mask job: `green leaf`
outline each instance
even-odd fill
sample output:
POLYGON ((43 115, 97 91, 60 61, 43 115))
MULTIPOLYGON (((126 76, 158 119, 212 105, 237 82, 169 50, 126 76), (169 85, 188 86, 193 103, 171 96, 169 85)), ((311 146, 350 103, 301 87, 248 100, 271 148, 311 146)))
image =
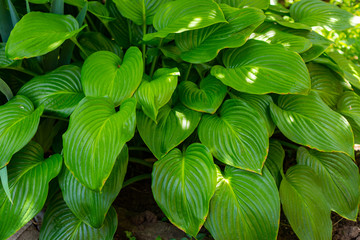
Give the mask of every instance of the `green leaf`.
POLYGON ((280 130, 286 137, 292 141, 321 151, 330 152, 342 152, 354 158, 354 153, 353 149, 354 139, 350 125, 346 119, 338 113, 330 109, 321 99, 316 93, 312 92, 307 96, 294 95, 280 96, 278 99, 278 106, 272 103, 270 106, 271 114, 274 121, 280 130))
POLYGON ((22 19, 16 24, 9 37, 5 50, 7 57, 11 59, 20 59, 33 57, 43 55, 59 47, 65 40, 73 37, 83 29, 79 29, 79 25, 75 18, 69 15, 61 15, 49 13, 35 12, 30 12, 22 17, 22 19))
POLYGON ((85 223, 95 228, 100 228, 103 224, 109 209, 110 209, 111 205, 119 193, 121 189, 126 172, 128 163, 128 149, 125 144, 117 159, 110 175, 102 189, 101 193, 93 191, 85 187, 78 181, 76 179, 67 168, 64 168, 59 177, 59 184, 62 191, 64 200, 74 215, 85 223))
POLYGON ((221 49, 228 48, 234 48, 242 46, 247 40, 252 33, 264 20, 265 16, 260 9, 252 8, 245 8, 241 9, 229 7, 228 5, 222 4, 221 7, 228 23, 220 23, 212 25, 208 27, 190 31, 183 32, 175 35, 175 40, 176 44, 182 52, 180 56, 184 61, 195 63, 204 63, 213 60, 221 49))
POLYGON ((154 164, 152 175, 152 189, 154 197, 157 203, 171 222, 180 229, 194 237, 196 237, 208 214, 210 200, 215 191, 216 185, 216 168, 213 162, 213 157, 207 148, 203 144, 194 143, 189 146, 183 154, 179 149, 174 149, 154 164))
POLYGON ((20 65, 20 61, 15 61, 10 59, 6 57, 5 52, 5 45, 7 44, 3 43, 0 43, 0 68, 5 68, 9 66, 16 65, 20 65))
POLYGON ((116 54, 106 51, 100 51, 93 54, 86 59, 82 68, 81 77, 81 82, 86 96, 103 97, 110 97, 114 102, 115 106, 119 105, 126 99, 131 97, 140 84, 143 76, 143 65, 142 55, 139 49, 135 47, 130 47, 126 53, 123 60, 119 58, 116 54))
POLYGON ((300 54, 302 58, 305 62, 308 62, 315 59, 321 55, 332 43, 332 41, 331 41, 319 34, 314 31, 307 31, 301 30, 303 31, 298 30, 296 31, 292 30, 291 32, 296 35, 301 36, 306 38, 312 42, 312 45, 310 49, 300 54))
POLYGON ((358 20, 350 13, 348 11, 341 9, 334 5, 318 0, 302 0, 293 4, 290 8, 290 14, 293 19, 298 22, 311 26, 321 26, 327 28, 331 30, 337 30, 341 31, 356 25, 358 20))
POLYGON ((292 228, 298 237, 303 240, 324 239, 331 239, 332 229, 332 222, 330 218, 330 208, 327 201, 322 192, 324 185, 311 168, 307 166, 296 165, 287 170, 286 177, 282 180, 280 188, 280 197, 283 210, 292 228))
POLYGON ((351 91, 346 91, 340 98, 337 104, 337 111, 349 118, 351 118, 356 124, 360 126, 360 98, 355 92, 351 91))
POLYGON ((137 111, 137 128, 142 139, 157 159, 163 158, 167 153, 177 146, 193 133, 199 122, 201 117, 201 113, 191 110, 180 104, 178 104, 172 108, 168 105, 166 105, 160 109, 158 115, 156 123, 148 117, 141 111, 137 111))
POLYGON ((106 27, 107 25, 107 29, 110 29, 111 33, 112 36, 117 43, 124 49, 124 48, 128 48, 130 44, 130 37, 130 33, 129 29, 131 25, 127 22, 128 20, 121 15, 116 6, 113 0, 107 0, 106 3, 108 9, 111 15, 115 17, 116 19, 112 21, 104 23, 106 27))
POLYGON ((80 80, 80 68, 73 65, 67 65, 60 67, 53 71, 44 75, 34 77, 33 79, 28 82, 20 89, 18 93, 27 97, 33 102, 36 107, 43 105, 45 112, 54 115, 67 118, 72 113, 77 105, 84 97, 80 80))
POLYGON ((329 153, 319 152, 315 150, 308 150, 304 147, 300 147, 297 152, 297 161, 299 165, 304 165, 310 167, 319 177, 322 181, 326 183, 322 189, 323 193, 331 208, 333 210, 343 217, 356 221, 358 212, 359 192, 359 170, 357 166, 350 157, 341 153, 329 153))
MULTIPOLYGON (((90 55, 95 52, 100 51, 109 51, 114 53, 119 56, 123 55, 122 49, 115 42, 115 41, 109 39, 99 32, 82 32, 78 37, 78 42, 87 53, 89 55, 90 55)), ((86 59, 86 57, 83 58, 86 59)))
POLYGON ((179 1, 171 1, 163 5, 157 10, 153 20, 153 25, 157 32, 144 35, 144 41, 148 41, 152 39, 157 37, 161 38, 165 38, 168 34, 173 33, 180 33, 185 31, 198 29, 206 27, 216 23, 223 22, 227 22, 218 4, 211 0, 199 0, 195 1, 191 0, 183 0, 179 1))
POLYGON ((17 152, 27 144, 35 134, 39 124, 40 118, 44 108, 41 106, 34 110, 34 107, 31 101, 23 96, 19 95, 14 97, 4 105, 0 106, 0 168, 4 167, 10 160, 13 154, 17 152))
POLYGON ((214 0, 219 3, 224 3, 230 6, 235 8, 252 7, 263 9, 267 9, 269 7, 270 3, 270 1, 268 0, 214 0))
POLYGON ((283 170, 283 164, 285 156, 285 152, 281 144, 277 141, 270 141, 269 148, 269 152, 266 160, 265 165, 272 175, 275 181, 277 186, 279 187, 282 179, 282 175, 281 174, 283 170))
POLYGON ((65 163, 67 167, 80 183, 92 190, 97 191, 101 191, 112 170, 115 163, 116 159, 125 143, 133 137, 135 129, 135 115, 136 101, 132 98, 123 102, 118 112, 115 112, 114 106, 110 99, 106 98, 100 98, 86 97, 80 102, 75 110, 70 117, 69 128, 63 136, 64 149, 63 150, 65 163))
MULTIPOLYGON (((301 23, 295 22, 290 21, 289 17, 286 14, 284 17, 277 14, 274 14, 266 12, 266 21, 269 22, 275 22, 282 26, 289 28, 295 29, 312 30, 310 29, 312 28, 307 25, 301 23)), ((290 12, 289 11, 288 9, 284 8, 287 12, 286 13, 290 12)), ((273 7, 275 6, 271 5, 269 6, 273 7)), ((281 4, 280 6, 282 6, 281 4)))
POLYGON ((48 186, 50 180, 57 176, 61 169, 62 161, 61 155, 56 154, 45 160, 43 156, 44 153, 40 145, 34 142, 31 142, 13 156, 13 158, 8 166, 9 182, 11 196, 13 204, 8 200, 2 187, 0 187, 0 239, 6 239, 12 235, 33 218, 44 206, 47 196, 49 187, 48 186))
POLYGON ((13 97, 13 95, 12 91, 5 81, 0 78, 0 92, 4 94, 8 101, 13 97))
POLYGON ((224 102, 218 112, 218 116, 208 114, 204 115, 199 125, 198 133, 201 142, 210 149, 211 153, 220 161, 228 165, 236 167, 261 174, 261 171, 267 155, 269 143, 268 138, 268 134, 265 121, 257 110, 249 104, 244 101, 236 99, 231 99, 224 102))
POLYGON ((7 198, 8 198, 12 205, 13 203, 11 195, 8 181, 8 177, 7 166, 6 166, 1 169, 0 170, 0 178, 2 186, 7 198))
POLYGON ((240 48, 226 50, 223 55, 223 62, 225 67, 217 65, 211 69, 211 73, 226 85, 231 87, 238 91, 256 94, 263 94, 273 92, 273 93, 284 94, 290 93, 295 94, 307 94, 311 85, 309 74, 303 61, 299 55, 293 52, 287 50, 282 46, 269 44, 261 41, 249 40, 245 45, 240 48))
POLYGON ((159 109, 165 105, 170 99, 177 86, 178 80, 178 76, 181 74, 177 68, 169 69, 163 68, 159 68, 155 73, 152 79, 146 75, 144 75, 143 80, 137 91, 135 92, 134 96, 142 107, 143 112, 155 122, 158 114, 159 109))
POLYGON ((202 80, 198 86, 194 83, 190 81, 184 81, 179 84, 178 88, 179 100, 187 107, 191 109, 196 111, 214 114, 222 103, 227 93, 227 87, 220 81, 211 75, 209 75, 202 80))
POLYGON ((40 233, 40 240, 49 240, 47 239, 60 240, 64 239, 71 240, 88 240, 90 239, 113 240, 117 227, 118 222, 117 217, 116 211, 112 206, 105 218, 104 224, 100 229, 93 228, 82 221, 75 216, 68 207, 63 199, 61 194, 56 194, 52 199, 46 211, 40 233))
POLYGON ((106 22, 114 20, 114 18, 110 17, 110 14, 108 10, 105 5, 100 2, 96 1, 78 0, 64 0, 65 3, 71 5, 75 6, 79 8, 83 8, 85 5, 87 1, 88 5, 88 12, 92 13, 93 14, 97 17, 103 22, 106 23, 106 22))
POLYGON ((205 223, 205 226, 216 240, 221 240, 225 239, 230 240, 241 239, 245 240, 250 239, 276 239, 279 225, 280 213, 280 201, 278 191, 274 181, 269 171, 265 168, 262 175, 260 175, 228 166, 225 169, 224 177, 219 173, 216 191, 210 203, 210 208, 209 215, 205 223))

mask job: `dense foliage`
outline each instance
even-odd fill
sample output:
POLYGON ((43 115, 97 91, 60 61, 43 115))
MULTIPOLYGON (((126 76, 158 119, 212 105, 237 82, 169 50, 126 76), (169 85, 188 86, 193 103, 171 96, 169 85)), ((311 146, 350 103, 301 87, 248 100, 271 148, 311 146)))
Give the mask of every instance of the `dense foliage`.
POLYGON ((350 47, 349 39, 359 46, 356 12, 359 6, 335 5, 318 0, 303 0, 283 5, 265 0, 118 0, 95 1, 69 0, 14 0, 0 0, 0 93, 0 179, 0 239, 7 239, 47 206, 39 239, 113 239, 117 226, 117 214, 112 205, 122 187, 148 176, 125 177, 129 161, 152 167, 152 192, 157 203, 171 223, 195 238, 204 225, 215 240, 248 239, 277 239, 281 208, 299 239, 331 239, 332 225, 330 217, 331 211, 351 220, 357 220, 359 199, 359 171, 354 150, 360 143, 360 72, 357 59, 359 48, 350 47), (143 159, 150 157, 158 159, 154 164, 143 159))

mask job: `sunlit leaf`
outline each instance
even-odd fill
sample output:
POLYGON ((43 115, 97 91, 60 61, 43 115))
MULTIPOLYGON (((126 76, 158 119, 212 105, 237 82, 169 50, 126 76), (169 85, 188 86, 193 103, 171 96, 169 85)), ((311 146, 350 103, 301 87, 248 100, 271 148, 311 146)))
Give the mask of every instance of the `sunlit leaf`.
POLYGON ((266 9, 269 7, 270 1, 268 0, 214 0, 219 3, 224 3, 232 7, 238 8, 249 7, 253 7, 262 9, 266 9))
MULTIPOLYGON (((286 19, 287 15, 284 17, 276 14, 268 13, 267 11, 266 16, 266 21, 269 22, 275 22, 282 26, 289 28, 296 29, 311 30, 311 27, 305 24, 304 24, 297 22, 290 21, 290 19, 286 19)), ((284 9, 288 12, 290 11, 288 9, 284 9)), ((270 6, 273 7, 273 5, 270 6)))
POLYGON ((269 152, 266 160, 265 165, 272 175, 275 180, 277 186, 279 187, 282 179, 281 173, 283 170, 283 163, 285 156, 285 152, 281 144, 277 141, 270 141, 269 148, 269 152))
POLYGON ((355 92, 351 91, 347 91, 342 95, 337 104, 337 111, 339 111, 339 112, 347 117, 351 118, 356 124, 360 126, 360 96, 358 96, 355 92))

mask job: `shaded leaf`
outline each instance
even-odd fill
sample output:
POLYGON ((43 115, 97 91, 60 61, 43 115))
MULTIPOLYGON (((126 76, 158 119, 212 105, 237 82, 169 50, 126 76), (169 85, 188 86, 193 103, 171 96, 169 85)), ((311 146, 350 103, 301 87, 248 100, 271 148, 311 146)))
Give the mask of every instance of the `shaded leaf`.
POLYGON ((10 59, 6 57, 5 52, 5 45, 7 44, 3 43, 0 43, 0 68, 3 68, 14 65, 19 65, 20 63, 20 61, 15 61, 10 59))
POLYGON ((277 185, 279 188, 282 178, 281 172, 283 171, 283 164, 285 156, 285 152, 281 144, 277 141, 270 141, 269 148, 269 152, 266 160, 265 165, 272 175, 277 185))
POLYGON ((13 94, 10 88, 5 81, 0 78, 0 92, 4 94, 8 101, 13 97, 13 94))
POLYGON ((114 20, 115 19, 111 17, 109 12, 105 5, 97 1, 77 0, 64 0, 65 3, 71 5, 81 8, 85 7, 86 2, 88 6, 87 8, 88 12, 92 13, 93 14, 97 17, 103 22, 106 22, 114 20))
MULTIPOLYGON (((115 41, 109 39, 99 32, 82 32, 78 37, 78 41, 82 47, 82 48, 86 50, 87 54, 90 55, 95 52, 100 51, 109 51, 114 53, 119 56, 123 55, 122 49, 115 42, 115 41)), ((86 59, 86 57, 83 58, 86 59)))

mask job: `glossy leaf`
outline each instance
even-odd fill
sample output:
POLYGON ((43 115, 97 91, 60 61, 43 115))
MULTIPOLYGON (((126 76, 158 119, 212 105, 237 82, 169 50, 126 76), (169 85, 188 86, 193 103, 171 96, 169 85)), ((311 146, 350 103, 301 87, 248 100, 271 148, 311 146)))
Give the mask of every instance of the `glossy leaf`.
MULTIPOLYGON (((287 15, 283 16, 280 16, 280 15, 267 12, 266 13, 266 21, 269 22, 275 22, 280 25, 289 28, 296 29, 311 30, 311 26, 310 28, 308 25, 297 22, 295 22, 291 21, 289 17, 287 15)), ((284 8, 287 12, 285 13, 289 13, 289 10, 285 8, 284 8)), ((269 11, 271 7, 274 7, 274 5, 270 5, 269 11)))
POLYGON ((115 163, 116 159, 125 143, 133 137, 135 129, 135 115, 136 101, 133 99, 125 100, 116 113, 113 104, 108 98, 98 98, 86 97, 80 102, 70 118, 69 128, 63 136, 63 143, 64 147, 63 151, 64 157, 64 161, 67 167, 80 182, 86 187, 95 191, 101 191, 112 170, 115 163))
POLYGON ((263 94, 272 92, 282 94, 290 93, 307 94, 310 88, 310 79, 309 74, 303 61, 300 56, 293 52, 287 50, 283 47, 278 45, 271 45, 262 41, 250 40, 240 48, 226 50, 223 55, 223 62, 225 67, 217 65, 211 69, 211 73, 226 85, 231 87, 238 91, 256 94, 263 94))
POLYGON ((210 149, 211 153, 220 161, 228 165, 255 172, 260 174, 266 158, 269 144, 267 128, 264 120, 256 109, 244 101, 236 99, 231 99, 224 102, 218 112, 218 116, 207 114, 203 116, 199 126, 198 133, 201 142, 210 149))
POLYGON ((58 68, 55 70, 47 74, 35 77, 24 85, 19 91, 18 93, 27 97, 33 102, 36 107, 44 104, 44 110, 49 114, 67 118, 74 110, 77 105, 84 97, 80 80, 80 68, 73 65, 67 65, 58 68))
POLYGON ((263 9, 267 9, 269 7, 270 1, 268 0, 214 0, 219 3, 224 3, 230 6, 235 8, 252 7, 263 9))
POLYGON ((204 223, 208 213, 210 200, 215 191, 216 185, 216 170, 212 156, 208 149, 203 144, 194 143, 188 147, 183 154, 179 149, 174 149, 154 164, 152 175, 152 189, 154 197, 157 203, 171 222, 176 226, 185 232, 195 237, 204 223))
POLYGON ((4 167, 11 159, 12 155, 24 147, 31 139, 35 134, 44 108, 41 106, 35 109, 31 101, 23 96, 19 95, 14 97, 8 102, 4 105, 0 106, 0 168, 4 167))
POLYGON ((358 96, 355 92, 351 91, 347 91, 342 95, 337 104, 337 111, 339 111, 339 112, 347 117, 351 118, 356 124, 360 126, 360 96, 358 96))
POLYGON ((61 169, 62 161, 61 155, 56 154, 45 160, 43 156, 44 153, 40 145, 34 142, 31 142, 13 156, 8 168, 10 193, 13 204, 8 200, 2 187, 0 185, 0 239, 6 239, 15 233, 41 211, 45 203, 48 192, 50 180, 57 176, 61 169))
POLYGON ((143 66, 142 55, 139 49, 135 47, 132 47, 127 50, 123 60, 119 58, 116 54, 106 51, 99 51, 94 53, 86 59, 82 68, 81 77, 81 82, 86 96, 101 97, 110 97, 114 102, 115 106, 120 105, 125 99, 130 98, 138 87, 140 85, 143 73, 143 66))
POLYGON ((49 13, 35 12, 30 12, 22 17, 22 19, 16 24, 9 37, 5 50, 7 57, 11 59, 20 59, 33 57, 43 55, 57 48, 67 39, 74 37, 82 28, 79 29, 79 25, 75 18, 69 15, 61 15, 49 13))
POLYGON ((220 81, 214 77, 209 75, 202 80, 198 86, 194 83, 190 81, 184 81, 180 83, 178 87, 179 97, 180 101, 187 107, 191 109, 196 111, 214 114, 222 103, 227 93, 227 87, 220 81))
POLYGON ((227 166, 223 176, 219 173, 216 191, 210 203, 210 208, 209 215, 205 223, 205 226, 216 240, 261 239, 276 239, 279 225, 280 213, 280 201, 278 191, 273 178, 267 169, 263 169, 263 175, 259 175, 254 173, 227 166))
POLYGON ((195 129, 197 127, 201 117, 201 113, 191 110, 180 104, 178 104, 172 108, 168 105, 166 105, 158 111, 157 123, 156 123, 148 117, 141 111, 137 111, 137 128, 142 139, 157 159, 161 158, 191 135, 195 129))
POLYGON ((342 152, 354 158, 353 144, 354 140, 350 125, 346 119, 338 113, 330 109, 321 99, 316 93, 312 92, 307 96, 294 95, 280 96, 278 100, 278 105, 272 104, 270 106, 272 118, 280 130, 286 137, 292 141, 321 151, 332 152, 342 152))
POLYGON ((302 36, 306 38, 312 42, 312 44, 311 48, 304 52, 300 54, 304 61, 307 62, 311 61, 315 59, 321 55, 332 43, 332 41, 331 41, 319 34, 314 31, 291 31, 294 35, 302 36))
POLYGON ((282 179, 281 173, 283 170, 283 164, 285 156, 285 152, 281 144, 277 141, 270 141, 269 148, 269 152, 266 160, 265 165, 272 175, 275 181, 277 186, 279 187, 282 179))

